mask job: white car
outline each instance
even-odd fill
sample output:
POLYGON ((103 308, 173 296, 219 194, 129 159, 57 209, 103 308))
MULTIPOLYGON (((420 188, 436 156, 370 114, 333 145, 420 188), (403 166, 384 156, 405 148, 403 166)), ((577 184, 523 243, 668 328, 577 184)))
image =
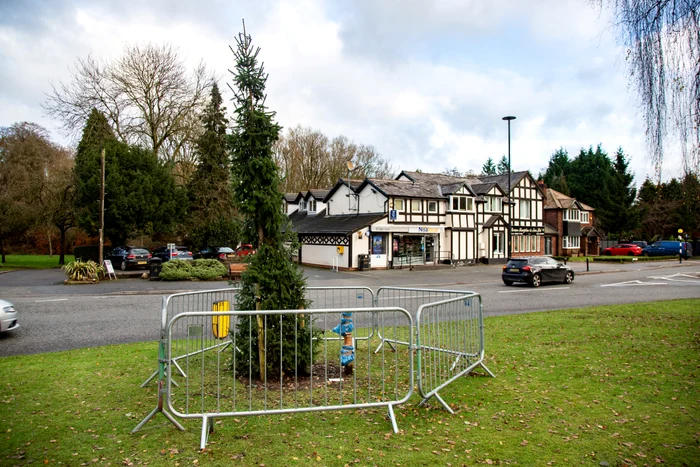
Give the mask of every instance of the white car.
POLYGON ((5 300, 0 299, 0 332, 12 331, 16 329, 20 326, 17 321, 17 313, 12 303, 5 300))

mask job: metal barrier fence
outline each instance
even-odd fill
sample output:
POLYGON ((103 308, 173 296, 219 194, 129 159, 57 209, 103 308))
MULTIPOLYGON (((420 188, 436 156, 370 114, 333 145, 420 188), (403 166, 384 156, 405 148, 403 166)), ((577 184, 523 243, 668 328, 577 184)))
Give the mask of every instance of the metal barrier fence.
MULTIPOLYGON (((159 387, 158 405, 132 432, 138 431, 152 417, 161 412, 180 429, 185 430, 164 408, 164 403, 175 415, 185 418, 202 418, 202 450, 206 445, 208 433, 213 429, 213 419, 221 417, 386 406, 394 431, 398 431, 392 407, 411 398, 415 377, 423 405, 434 396, 448 412, 454 413, 437 392, 481 365, 490 376, 495 376, 484 364, 483 309, 480 295, 467 291, 381 287, 375 293, 368 287, 308 287, 305 294, 309 303, 306 310, 248 311, 236 310, 238 288, 170 295, 163 299, 161 339, 159 346, 159 369, 142 386, 158 375, 159 387), (294 342, 301 344, 301 348, 315 348, 313 362, 292 375, 284 374, 281 368, 271 373, 264 373, 263 381, 251 380, 253 356, 241 351, 251 347, 257 332, 250 328, 247 340, 241 326, 251 326, 253 316, 262 320, 255 329, 274 327, 277 319, 295 319, 294 342)), ((269 352, 279 352, 278 360, 296 358, 297 352, 285 356, 280 343, 259 346, 269 352)))
MULTIPOLYGON (((167 359, 178 358, 186 376, 175 386, 175 380, 180 377, 169 367, 167 375, 167 408, 180 418, 202 418, 201 448, 205 446, 215 418, 355 408, 387 407, 394 431, 398 430, 392 406, 405 402, 411 397, 413 389, 413 358, 410 350, 373 352, 369 343, 355 343, 352 371, 342 365, 343 347, 341 342, 324 338, 341 321, 343 313, 350 313, 358 321, 370 322, 369 315, 379 313, 387 324, 379 329, 390 338, 411 340, 412 320, 408 312, 399 308, 346 308, 341 311, 332 309, 302 310, 207 312, 188 312, 177 315, 168 325, 167 359), (292 374, 284 374, 281 361, 296 362, 299 353, 285 354, 281 342, 265 341, 264 361, 275 360, 279 365, 262 373, 262 380, 252 376, 258 352, 243 353, 239 348, 241 338, 247 341, 258 338, 254 322, 258 317, 264 321, 262 329, 282 326, 282 319, 294 319, 294 334, 286 336, 287 345, 295 349, 308 349, 315 357, 310 368, 299 368, 292 374), (228 353, 207 351, 221 347, 223 342, 216 337, 216 327, 223 317, 232 332, 227 340, 232 350, 228 353)), ((370 328, 354 327, 354 335, 368 338, 370 328)))

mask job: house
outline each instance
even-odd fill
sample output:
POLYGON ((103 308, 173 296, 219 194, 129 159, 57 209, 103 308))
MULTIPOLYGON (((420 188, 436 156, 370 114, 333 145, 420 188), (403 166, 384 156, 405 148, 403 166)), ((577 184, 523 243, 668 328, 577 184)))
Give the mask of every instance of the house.
POLYGON ((545 195, 544 215, 548 230, 545 236, 545 254, 560 256, 595 256, 600 254, 600 235, 594 226, 595 209, 575 199, 541 184, 545 195))
POLYGON ((302 246, 298 256, 303 264, 350 269, 360 268, 363 257, 368 256, 371 268, 388 268, 417 265, 460 262, 505 262, 508 255, 508 233, 510 229, 513 255, 542 254, 544 229, 542 212, 545 196, 528 172, 512 173, 509 181, 507 176, 485 177, 457 177, 441 174, 403 171, 394 179, 341 180, 320 199, 323 190, 312 190, 300 196, 285 196, 286 208, 302 246), (298 209, 294 211, 293 203, 298 203, 298 209), (510 181, 511 193, 506 192, 510 181))

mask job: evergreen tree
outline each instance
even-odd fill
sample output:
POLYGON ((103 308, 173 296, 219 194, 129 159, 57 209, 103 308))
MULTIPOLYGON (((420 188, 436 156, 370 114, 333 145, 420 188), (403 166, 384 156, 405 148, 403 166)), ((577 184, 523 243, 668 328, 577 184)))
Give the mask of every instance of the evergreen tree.
POLYGON ((550 158, 547 170, 540 177, 548 187, 560 192, 568 196, 572 196, 570 190, 567 180, 567 176, 571 169, 571 162, 568 153, 564 148, 557 149, 550 158))
POLYGON ((606 232, 609 232, 618 213, 618 201, 612 197, 610 189, 614 183, 614 172, 611 160, 599 144, 594 152, 591 146, 588 150, 581 149, 580 153, 571 163, 571 168, 567 178, 567 182, 571 191, 570 196, 595 208, 600 227, 606 232))
POLYGON ((237 220, 233 206, 233 196, 230 183, 231 173, 226 131, 228 122, 225 116, 225 109, 218 86, 215 82, 212 87, 210 100, 201 117, 204 131, 197 141, 196 150, 198 161, 197 168, 187 186, 189 202, 188 229, 190 238, 196 248, 200 249, 207 246, 235 245, 239 242, 240 224, 237 220))
POLYGON ((613 164, 613 181, 609 188, 611 199, 617 209, 615 215, 611 217, 609 224, 607 227, 608 231, 622 237, 629 237, 632 231, 638 227, 638 218, 637 213, 634 207, 637 191, 634 185, 634 176, 629 171, 629 162, 622 149, 618 147, 613 164))
MULTIPOLYGON (((262 64, 258 63, 259 48, 255 48, 245 29, 236 38, 237 46, 233 51, 236 64, 232 73, 235 110, 235 124, 230 140, 234 197, 236 206, 245 219, 257 251, 251 258, 247 270, 242 276, 242 289, 238 296, 240 310, 300 309, 305 307, 305 280, 296 264, 292 262, 289 241, 293 239, 288 221, 282 212, 282 194, 279 190, 278 170, 273 158, 273 144, 278 138, 280 128, 274 121, 274 112, 268 111, 265 105, 265 86, 267 77, 262 64)), ((310 372, 313 359, 311 344, 312 323, 301 324, 293 316, 271 319, 259 314, 256 318, 242 317, 236 330, 240 353, 236 357, 252 362, 252 373, 265 381, 269 375, 279 375, 280 366, 285 373, 310 372), (275 348, 268 353, 267 348, 275 348)), ((242 373, 249 372, 246 364, 236 368, 242 373)))
POLYGON ((496 167, 492 158, 490 156, 482 166, 482 170, 481 174, 484 176, 489 176, 496 175, 497 173, 496 167))
POLYGON ((86 123, 76 156, 75 174, 78 193, 76 201, 80 216, 80 225, 93 235, 98 233, 100 216, 99 199, 101 174, 100 163, 101 149, 105 148, 105 235, 114 246, 125 243, 127 239, 133 236, 170 230, 179 219, 181 211, 178 207, 184 205, 184 199, 176 187, 170 170, 159 162, 156 156, 150 151, 120 143, 114 137, 103 115, 95 110, 86 123))
POLYGON ((508 174, 509 170, 509 166, 507 157, 504 154, 498 163, 497 168, 498 174, 508 174))

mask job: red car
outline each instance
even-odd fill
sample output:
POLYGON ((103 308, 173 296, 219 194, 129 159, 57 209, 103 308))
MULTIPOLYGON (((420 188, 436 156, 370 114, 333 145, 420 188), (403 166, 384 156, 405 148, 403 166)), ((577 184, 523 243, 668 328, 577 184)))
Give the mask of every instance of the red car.
POLYGON ((239 257, 246 256, 252 254, 256 252, 251 244, 241 244, 241 245, 237 247, 235 251, 235 255, 239 257))
POLYGON ((603 251, 603 255, 610 256, 638 256, 642 254, 642 249, 640 246, 633 244, 619 244, 612 247, 607 248, 603 251))

